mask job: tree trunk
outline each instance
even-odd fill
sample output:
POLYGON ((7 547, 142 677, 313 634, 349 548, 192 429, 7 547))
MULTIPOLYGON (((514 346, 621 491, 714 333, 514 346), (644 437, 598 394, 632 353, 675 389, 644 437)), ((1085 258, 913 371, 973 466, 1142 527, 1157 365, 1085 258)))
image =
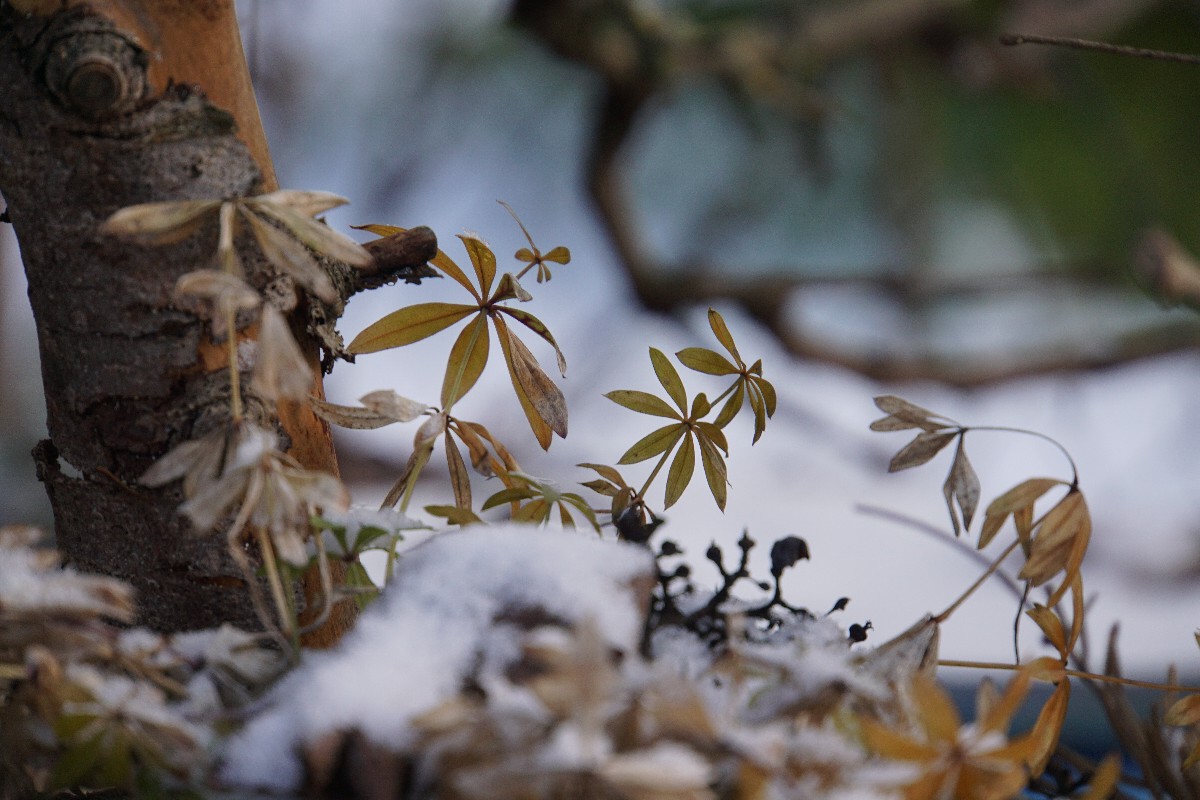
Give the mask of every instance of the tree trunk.
MULTIPOLYGON (((178 513, 179 489, 151 490, 137 484, 138 477, 170 448, 225 421, 230 382, 204 322, 172 307, 171 293, 179 275, 210 264, 217 240, 215 224, 177 244, 151 248, 103 236, 97 228, 115 210, 138 203, 251 195, 275 189, 275 180, 244 61, 232 0, 165 2, 158 0, 0 0, 0 186, 22 250, 39 340, 50 439, 36 447, 37 469, 52 502, 59 548, 76 567, 128 579, 139 590, 141 622, 160 630, 181 630, 227 623, 258 627, 244 582, 219 535, 198 536, 178 513)), ((305 406, 293 406, 280 415, 294 455, 308 468, 337 472, 329 431, 305 406)), ((292 321, 320 384, 317 344, 304 330, 304 300, 292 321)), ((342 604, 313 644, 336 638, 349 622, 350 604, 342 604)), ((270 268, 249 251, 242 258, 252 284, 261 285, 270 268)))

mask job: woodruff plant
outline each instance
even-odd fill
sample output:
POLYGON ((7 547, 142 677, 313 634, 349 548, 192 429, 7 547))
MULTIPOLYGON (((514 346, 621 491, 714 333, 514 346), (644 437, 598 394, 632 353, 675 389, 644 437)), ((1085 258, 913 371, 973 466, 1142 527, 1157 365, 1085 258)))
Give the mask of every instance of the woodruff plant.
MULTIPOLYGON (((177 302, 207 316, 229 373, 229 399, 220 423, 167 453, 141 479, 150 486, 181 482, 184 513, 201 535, 221 530, 274 644, 228 629, 192 639, 118 630, 110 622, 130 619, 129 592, 118 582, 76 575, 30 553, 27 533, 0 532, 1 732, 18 745, 6 758, 51 765, 39 786, 118 785, 151 791, 201 781, 220 717, 253 697, 280 672, 279 653, 298 659, 303 624, 295 581, 309 567, 322 576, 317 621, 344 596, 366 605, 376 590, 357 557, 374 548, 396 560, 415 486, 440 443, 449 472, 448 502, 424 508, 453 526, 477 525, 504 506, 513 520, 573 527, 581 520, 596 532, 650 548, 657 560, 657 585, 650 598, 641 655, 672 671, 679 637, 699 643, 705 656, 661 686, 613 664, 585 630, 572 635, 588 647, 587 669, 539 644, 543 684, 554 683, 558 663, 571 675, 542 699, 554 708, 588 707, 592 735, 611 737, 611 759, 593 775, 611 796, 635 798, 814 797, 1008 798, 1027 790, 1046 796, 1106 797, 1122 778, 1116 759, 1064 769, 1058 743, 1074 680, 1125 686, 1114 665, 1099 675, 1085 667, 1083 564, 1092 525, 1074 462, 1069 479, 1031 478, 1000 495, 986 507, 975 543, 984 550, 1012 523, 1014 536, 973 584, 942 611, 874 650, 849 649, 866 638, 869 621, 842 630, 828 617, 846 608, 846 597, 820 615, 784 600, 783 576, 811 554, 804 539, 784 535, 770 549, 770 581, 754 579, 748 566, 755 541, 744 533, 733 564, 714 542, 704 554, 719 576, 716 588, 705 588, 675 540, 653 541, 665 511, 682 497, 699 467, 720 510, 727 500, 728 425, 748 407, 757 443, 778 405, 761 360, 745 360, 721 314, 710 309, 707 321, 719 348, 687 347, 674 356, 687 371, 720 384, 714 396, 689 388, 669 356, 652 346, 648 353, 662 393, 622 388, 605 396, 630 411, 665 420, 610 463, 580 464, 597 476, 581 485, 607 500, 604 508, 523 469, 509 446, 484 425, 455 413, 489 362, 493 332, 518 402, 540 447, 568 434, 566 399, 517 332, 531 333, 553 349, 561 375, 567 361, 547 326, 523 307, 533 296, 520 280, 533 270, 540 285, 572 259, 565 246, 542 252, 509 206, 528 245, 516 251, 517 270, 499 273, 495 251, 476 234, 461 235, 470 272, 439 250, 429 264, 470 295, 465 303, 418 303, 392 312, 361 331, 344 352, 354 357, 414 343, 461 324, 449 352, 437 406, 380 388, 349 407, 310 397, 310 375, 281 313, 302 293, 331 301, 334 292, 322 258, 368 269, 371 254, 313 217, 346 201, 323 192, 280 191, 258 197, 136 206, 116 213, 104 230, 151 245, 197 234, 209 219, 218 222, 214 261, 180 278, 177 302), (280 403, 305 403, 330 424, 362 429, 419 422, 409 458, 378 512, 348 511, 348 492, 332 475, 303 469, 285 453, 273 421, 280 403), (1041 630, 1054 653, 1007 665, 938 660, 938 630, 1014 554, 1020 554, 1021 609, 1041 630), (975 721, 965 723, 934 679, 937 665, 1012 670, 1015 676, 1002 692, 982 681, 975 721), (240 229, 287 281, 266 295, 246 282, 236 252, 240 229), (1011 722, 1034 680, 1055 685, 1029 732, 1009 735, 1011 722), (651 693, 618 715, 644 715, 636 726, 601 722, 644 690, 651 693), (471 469, 502 486, 480 502, 473 493, 471 469), (827 682, 796 667, 838 664, 827 682), (57 587, 31 603, 15 586, 57 587), (645 461, 653 464, 639 486, 624 471, 645 461), (606 701, 590 674, 621 690, 606 701), (335 586, 331 560, 344 560, 347 577, 335 586), (684 763, 687 780, 659 768, 684 763), (811 744, 820 739, 820 752, 838 757, 813 760, 811 744), (744 746, 757 740, 773 742, 760 753, 744 746), (662 479, 662 504, 650 491, 662 479)), ((882 396, 873 430, 918 432, 891 460, 891 471, 920 466, 955 444, 943 492, 955 538, 972 530, 982 487, 964 449, 968 432, 998 429, 964 425, 895 396, 882 396)), ((1200 690, 1193 689, 1164 713, 1189 746, 1172 758, 1160 745, 1142 762, 1186 787, 1200 750, 1200 690)), ((423 734, 431 749, 478 739, 478 731, 502 730, 512 721, 465 693, 459 709, 423 734)), ((496 797, 527 796, 526 785, 507 772, 506 782, 484 784, 496 797)), ((550 739, 515 739, 517 772, 529 769, 530 749, 550 739)), ((385 238, 405 234, 400 227, 368 224, 362 228, 385 238)), ((1163 726, 1152 723, 1137 735, 1164 743, 1163 726)), ((476 756, 455 751, 460 770, 476 756)), ((1113 717, 1119 733, 1135 723, 1113 717)))

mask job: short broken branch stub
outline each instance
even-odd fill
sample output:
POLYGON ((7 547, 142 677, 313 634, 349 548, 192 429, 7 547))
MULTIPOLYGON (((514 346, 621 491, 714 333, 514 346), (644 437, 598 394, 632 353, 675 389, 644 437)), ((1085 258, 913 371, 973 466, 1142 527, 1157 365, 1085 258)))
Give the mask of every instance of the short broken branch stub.
POLYGON ((122 114, 133 109, 146 94, 146 57, 142 50, 100 18, 72 15, 50 32, 42 67, 43 78, 48 89, 64 106, 82 116, 93 119, 122 114))

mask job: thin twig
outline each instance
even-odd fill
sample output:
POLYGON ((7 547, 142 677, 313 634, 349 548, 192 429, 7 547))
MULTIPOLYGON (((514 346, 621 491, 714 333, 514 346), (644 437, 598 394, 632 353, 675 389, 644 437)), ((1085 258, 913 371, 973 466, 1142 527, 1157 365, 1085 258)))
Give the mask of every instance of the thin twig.
POLYGON ((1194 65, 1200 65, 1200 56, 1190 54, 1126 46, 1068 37, 1045 36, 1028 34, 1002 34, 999 40, 1002 45, 1015 46, 1025 44, 1040 44, 1092 51, 1138 58, 1194 65))

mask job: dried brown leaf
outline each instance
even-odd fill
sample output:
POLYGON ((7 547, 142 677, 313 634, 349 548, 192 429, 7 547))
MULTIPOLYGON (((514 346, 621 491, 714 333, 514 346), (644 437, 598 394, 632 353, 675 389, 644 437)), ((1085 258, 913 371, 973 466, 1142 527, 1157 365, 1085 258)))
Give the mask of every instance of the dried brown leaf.
POLYGON ((453 437, 446 435, 444 439, 444 443, 451 485, 455 499, 455 506, 465 510, 470 510, 472 506, 471 482, 465 463, 453 437))
POLYGON ((967 457, 964 447, 964 437, 960 437, 951 469, 943 488, 943 492, 955 535, 959 536, 963 529, 969 529, 979 502, 981 488, 978 477, 967 457), (961 525, 959 515, 961 512, 961 525))
POLYGON ((520 309, 508 307, 499 307, 497 310, 512 317, 548 343, 554 348, 558 367, 561 376, 566 377, 567 363, 564 354, 546 325, 533 315, 520 309))
POLYGON ((302 243, 281 229, 263 220, 244 207, 241 210, 243 218, 247 220, 261 251, 268 261, 281 272, 289 275, 314 296, 332 306, 339 298, 329 277, 302 243))
POLYGON ((978 545, 979 550, 986 547, 994 537, 1008 517, 1021 510, 1022 520, 1017 520, 1019 536, 1022 531, 1022 522, 1026 523, 1023 531, 1028 535, 1028 527, 1032 519, 1032 509, 1037 500, 1048 491, 1058 485, 1066 485, 1063 481, 1049 478, 1033 478, 1022 482, 998 497, 990 503, 986 511, 978 545))
POLYGON ((398 422, 393 416, 368 408, 335 404, 316 397, 310 397, 308 401, 314 413, 320 418, 331 424, 350 429, 374 429, 398 422))
POLYGON ((369 409, 399 422, 409 422, 431 410, 430 406, 399 395, 394 390, 375 390, 364 395, 358 400, 362 405, 369 409))
POLYGON ((919 434, 896 454, 890 461, 888 471, 895 472, 921 465, 930 460, 960 434, 956 431, 950 432, 934 432, 926 431, 919 434))
POLYGON ((203 223, 205 218, 221 205, 221 201, 188 200, 140 204, 120 209, 109 217, 100 227, 101 233, 138 240, 144 244, 158 245, 174 243, 183 240, 195 232, 203 223))

